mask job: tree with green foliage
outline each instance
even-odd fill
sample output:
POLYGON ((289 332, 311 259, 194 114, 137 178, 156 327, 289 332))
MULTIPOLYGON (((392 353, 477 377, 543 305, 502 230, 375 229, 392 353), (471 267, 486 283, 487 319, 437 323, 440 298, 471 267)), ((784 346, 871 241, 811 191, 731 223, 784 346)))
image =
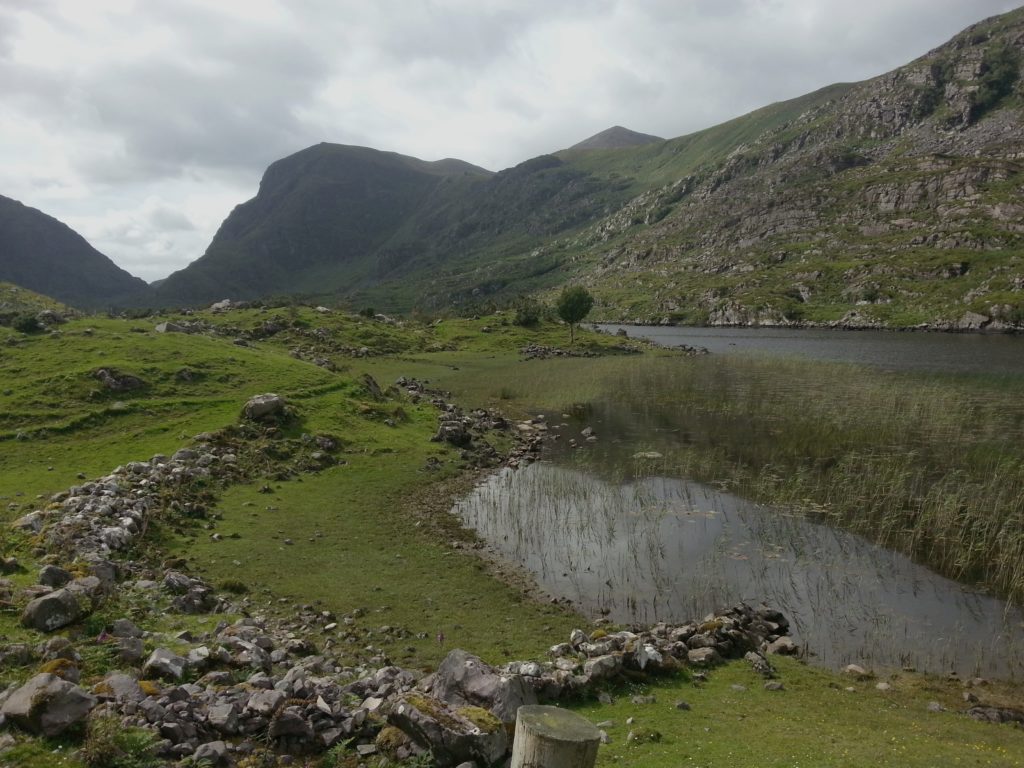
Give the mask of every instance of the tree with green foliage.
POLYGON ((570 326, 570 345, 574 344, 574 331, 575 325, 585 318, 593 306, 594 299, 587 289, 581 286, 573 286, 564 288, 557 302, 557 312, 560 318, 570 326))

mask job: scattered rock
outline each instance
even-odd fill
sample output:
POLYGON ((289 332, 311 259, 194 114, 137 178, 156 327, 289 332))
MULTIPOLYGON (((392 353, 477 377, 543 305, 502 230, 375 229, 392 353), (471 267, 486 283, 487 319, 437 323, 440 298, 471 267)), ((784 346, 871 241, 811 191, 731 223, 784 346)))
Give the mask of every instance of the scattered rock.
POLYGON ((34 599, 25 608, 20 621, 24 626, 44 632, 51 632, 74 623, 86 615, 87 611, 83 605, 83 602, 71 589, 59 589, 34 599))
POLYGON ((73 579, 72 574, 67 570, 51 564, 47 565, 40 569, 38 580, 40 584, 57 588, 62 587, 73 579))
POLYGON ((246 403, 243 409, 243 415, 248 419, 258 421, 273 419, 284 412, 286 405, 285 399, 277 394, 267 393, 251 397, 246 403))
POLYGON ((178 681, 182 679, 188 666, 187 660, 165 648, 156 648, 143 666, 143 673, 147 676, 152 676, 171 681, 178 681))
POLYGON ((0 710, 5 717, 26 731, 47 737, 57 736, 69 728, 83 722, 98 700, 83 689, 52 674, 44 673, 35 676, 11 694, 0 710))

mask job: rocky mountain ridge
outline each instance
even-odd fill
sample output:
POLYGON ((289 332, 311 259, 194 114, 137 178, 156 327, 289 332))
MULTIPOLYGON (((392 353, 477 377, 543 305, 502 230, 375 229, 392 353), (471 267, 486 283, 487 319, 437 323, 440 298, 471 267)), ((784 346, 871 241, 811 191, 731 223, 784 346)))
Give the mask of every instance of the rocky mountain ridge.
POLYGON ((1022 159, 1024 155, 1020 78, 1024 32, 1024 14, 1018 11, 977 24, 909 65, 869 81, 734 150, 725 161, 641 195, 570 243, 554 244, 580 253, 577 277, 603 297, 605 316, 638 321, 708 323, 718 325, 831 323, 856 326, 929 326, 963 329, 1018 327, 1024 320, 1024 265, 1019 254, 1024 226, 1022 159))

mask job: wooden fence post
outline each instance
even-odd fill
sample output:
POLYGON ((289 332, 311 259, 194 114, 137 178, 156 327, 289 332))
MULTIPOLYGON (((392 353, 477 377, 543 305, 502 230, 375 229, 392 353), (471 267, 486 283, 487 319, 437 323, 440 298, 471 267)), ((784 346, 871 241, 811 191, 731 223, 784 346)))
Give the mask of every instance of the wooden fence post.
POLYGON ((572 712, 554 706, 526 705, 518 709, 510 768, 594 768, 600 740, 600 731, 586 719, 572 712))

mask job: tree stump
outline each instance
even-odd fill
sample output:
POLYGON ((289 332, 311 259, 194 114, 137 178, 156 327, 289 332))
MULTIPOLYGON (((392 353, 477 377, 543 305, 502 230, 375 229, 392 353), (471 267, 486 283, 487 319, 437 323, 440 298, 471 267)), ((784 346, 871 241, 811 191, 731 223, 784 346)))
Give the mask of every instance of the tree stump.
POLYGON ((591 723, 577 714, 553 706, 527 705, 518 709, 510 768, 594 768, 600 740, 600 731, 591 723))

